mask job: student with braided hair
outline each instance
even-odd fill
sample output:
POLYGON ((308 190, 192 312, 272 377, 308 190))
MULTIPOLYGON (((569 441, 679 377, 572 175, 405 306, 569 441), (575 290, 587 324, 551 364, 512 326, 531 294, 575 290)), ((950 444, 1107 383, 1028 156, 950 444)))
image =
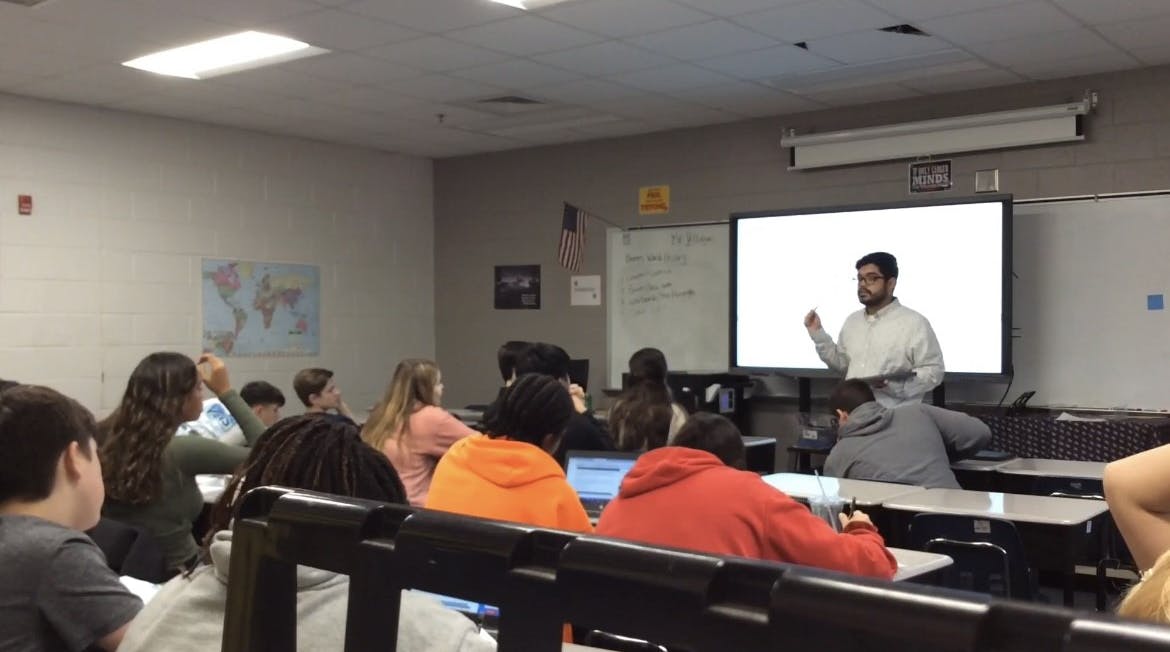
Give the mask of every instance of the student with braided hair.
POLYGON ((552 455, 560 443, 561 434, 574 411, 573 402, 565 386, 551 375, 523 374, 505 390, 484 416, 486 434, 466 437, 453 444, 437 464, 426 502, 428 508, 488 518, 581 532, 592 532, 592 527, 577 494, 567 482, 563 471, 552 455))
MULTIPOLYGON (((212 511, 210 533, 202 552, 203 567, 169 581, 133 622, 119 650, 125 652, 140 650, 166 650, 170 652, 212 652, 220 649, 227 595, 232 544, 231 522, 247 491, 264 485, 279 485, 350 497, 406 504, 406 493, 387 457, 362 442, 357 426, 351 422, 306 415, 280 420, 263 435, 212 511)), ((402 593, 397 649, 404 652, 489 652, 496 649, 494 641, 480 636, 471 620, 424 595, 409 591, 402 593)), ((349 586, 348 576, 301 566, 297 567, 297 649, 303 651, 343 649, 349 586)))

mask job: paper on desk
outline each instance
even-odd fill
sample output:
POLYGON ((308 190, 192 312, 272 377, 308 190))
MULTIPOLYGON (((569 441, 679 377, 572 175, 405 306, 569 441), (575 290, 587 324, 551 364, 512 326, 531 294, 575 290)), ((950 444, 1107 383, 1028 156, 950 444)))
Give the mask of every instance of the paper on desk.
POLYGON ((131 577, 127 576, 120 576, 120 581, 129 591, 141 599, 144 604, 149 602, 160 590, 162 585, 158 585, 131 577))
POLYGON ((1065 412, 1063 412, 1054 419, 1057 421, 1082 422, 1103 422, 1107 419, 1094 417, 1082 417, 1065 412))

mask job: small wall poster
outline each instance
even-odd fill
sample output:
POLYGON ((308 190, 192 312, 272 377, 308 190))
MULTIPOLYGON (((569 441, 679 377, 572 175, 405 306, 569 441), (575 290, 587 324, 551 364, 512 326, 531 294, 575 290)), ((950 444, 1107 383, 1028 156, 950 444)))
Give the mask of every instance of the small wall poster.
POLYGON ((584 276, 571 276, 571 289, 570 306, 599 306, 601 302, 601 275, 588 275, 584 276))
POLYGON ((541 302, 541 265, 503 265, 495 267, 494 307, 501 310, 524 309, 539 310, 541 302))
POLYGON ((911 194, 951 190, 953 185, 952 168, 951 160, 940 160, 911 163, 909 167, 909 190, 911 194))

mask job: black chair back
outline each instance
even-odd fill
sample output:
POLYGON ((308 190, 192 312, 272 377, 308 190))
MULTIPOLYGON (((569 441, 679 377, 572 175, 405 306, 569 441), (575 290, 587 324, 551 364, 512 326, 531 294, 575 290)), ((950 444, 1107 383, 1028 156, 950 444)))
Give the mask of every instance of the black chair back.
POLYGON ((86 533, 103 552, 111 569, 116 573, 156 584, 164 582, 176 574, 176 570, 166 568, 161 548, 151 535, 143 529, 106 518, 101 518, 98 524, 86 533))
POLYGON ((941 570, 942 584, 954 588, 1028 600, 1034 597, 1032 573, 1025 555, 1023 543, 1014 524, 1008 520, 941 514, 918 514, 912 519, 909 532, 909 544, 912 548, 951 556, 955 563, 941 570))

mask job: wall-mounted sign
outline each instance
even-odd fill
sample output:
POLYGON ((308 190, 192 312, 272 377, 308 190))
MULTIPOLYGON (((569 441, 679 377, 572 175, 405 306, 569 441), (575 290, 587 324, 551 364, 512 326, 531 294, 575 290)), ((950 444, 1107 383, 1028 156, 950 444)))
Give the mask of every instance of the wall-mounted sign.
POLYGON ((639 187, 639 215, 659 214, 668 213, 670 209, 670 186, 666 185, 659 186, 639 187))
POLYGON ((953 187, 952 164, 951 160, 937 160, 911 163, 909 167, 909 190, 910 194, 942 191, 949 190, 953 187))

